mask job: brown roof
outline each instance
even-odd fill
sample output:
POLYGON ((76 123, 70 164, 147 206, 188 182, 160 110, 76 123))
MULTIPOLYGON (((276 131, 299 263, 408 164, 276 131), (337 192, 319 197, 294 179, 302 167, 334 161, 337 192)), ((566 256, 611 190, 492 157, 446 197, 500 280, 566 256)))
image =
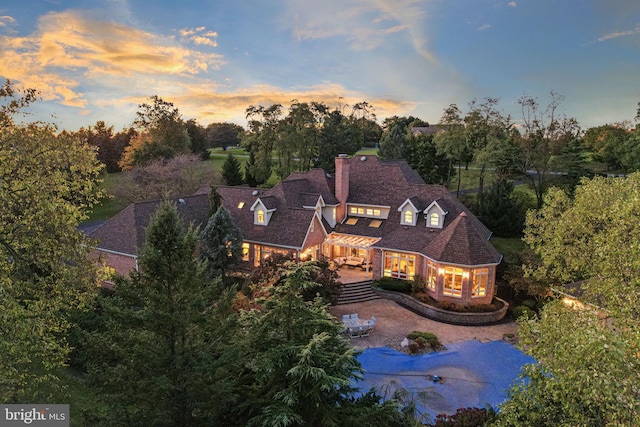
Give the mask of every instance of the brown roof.
MULTIPOLYGON (((355 225, 339 224, 332 231, 326 220, 321 221, 326 231, 381 239, 373 246, 378 248, 421 253, 435 260, 463 265, 499 264, 501 256, 488 241, 491 233, 472 213, 443 186, 425 184, 421 177, 403 161, 383 161, 374 156, 357 156, 349 160, 349 204, 377 205, 390 207, 388 218, 372 228, 372 218, 359 218, 355 225), (422 211, 434 201, 446 212, 443 229, 426 227, 426 219, 422 211), (419 211, 416 226, 402 225, 398 209, 408 198, 419 211)), ((302 248, 315 212, 312 208, 321 196, 327 205, 335 205, 339 203, 335 196, 335 177, 318 168, 305 173, 296 172, 271 189, 259 189, 243 186, 219 186, 217 189, 226 207, 241 230, 245 240, 262 244, 295 248, 302 248), (268 210, 274 210, 267 226, 254 224, 254 214, 250 209, 259 198, 268 210)), ((99 247, 123 253, 136 254, 143 241, 145 228, 150 217, 160 201, 137 203, 128 207, 89 235, 100 240, 99 247)), ((200 224, 206 221, 209 207, 206 189, 202 188, 197 195, 181 198, 186 202, 177 206, 185 221, 200 224)))
MULTIPOLYGON (((146 228, 152 216, 162 200, 139 202, 130 205, 89 234, 89 238, 96 240, 97 248, 137 256, 139 250, 144 242, 146 228)), ((196 226, 202 226, 208 219, 209 207, 208 196, 204 194, 169 199, 176 204, 179 214, 183 220, 185 227, 192 223, 196 226)))
POLYGON ((426 245, 422 251, 427 257, 443 262, 464 265, 496 264, 500 262, 502 256, 484 237, 480 235, 467 214, 463 211, 458 217, 435 238, 426 245))
POLYGON ((242 232, 244 240, 272 245, 294 248, 302 248, 315 211, 311 209, 302 209, 302 205, 297 206, 294 202, 295 196, 290 194, 288 198, 284 196, 281 183, 271 189, 258 189, 242 186, 219 186, 217 190, 221 197, 225 206, 242 232), (275 209, 267 226, 254 224, 254 213, 249 209, 258 198, 262 201, 268 201, 267 209, 275 209))

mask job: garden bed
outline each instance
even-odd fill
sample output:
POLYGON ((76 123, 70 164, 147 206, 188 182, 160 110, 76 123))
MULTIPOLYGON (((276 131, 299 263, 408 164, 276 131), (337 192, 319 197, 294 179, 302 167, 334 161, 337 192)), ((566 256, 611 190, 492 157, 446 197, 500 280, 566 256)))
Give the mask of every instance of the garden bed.
POLYGON ((404 293, 374 288, 374 291, 383 298, 392 300, 425 317, 438 321, 451 324, 477 326, 496 323, 502 320, 505 316, 509 307, 507 302, 497 297, 494 297, 494 303, 497 308, 491 311, 477 312, 463 312, 444 309, 421 302, 409 295, 404 293))

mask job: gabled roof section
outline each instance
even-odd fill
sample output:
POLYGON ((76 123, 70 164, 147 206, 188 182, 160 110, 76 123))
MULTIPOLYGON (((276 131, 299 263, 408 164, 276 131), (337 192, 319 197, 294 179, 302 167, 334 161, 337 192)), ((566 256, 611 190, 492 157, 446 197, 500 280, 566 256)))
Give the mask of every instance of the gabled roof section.
MULTIPOLYGON (((137 256, 138 250, 142 247, 145 237, 145 230, 157 208, 163 200, 135 202, 124 209, 88 235, 92 239, 97 240, 97 248, 115 252, 137 256)), ((192 223, 196 226, 204 226, 208 220, 209 208, 208 196, 204 194, 168 199, 176 204, 178 212, 186 228, 192 223)))
POLYGON ((440 262, 471 266, 476 265, 498 264, 501 260, 502 256, 478 231, 467 214, 463 211, 457 218, 423 249, 423 253, 430 258, 440 262))
POLYGON ((434 200, 432 203, 423 210, 423 213, 427 214, 433 207, 436 207, 440 214, 445 215, 448 213, 438 202, 438 200, 434 200))
POLYGON ((420 210, 419 205, 420 207, 420 201, 418 197, 414 196, 414 197, 409 198, 402 203, 398 208, 398 211, 403 211, 408 204, 412 209, 411 210, 415 212, 419 212, 420 210))
POLYGON ((251 206, 249 210, 254 211, 258 205, 262 205, 267 211, 274 211, 277 207, 277 202, 275 198, 271 196, 265 196, 261 197, 258 197, 251 206))

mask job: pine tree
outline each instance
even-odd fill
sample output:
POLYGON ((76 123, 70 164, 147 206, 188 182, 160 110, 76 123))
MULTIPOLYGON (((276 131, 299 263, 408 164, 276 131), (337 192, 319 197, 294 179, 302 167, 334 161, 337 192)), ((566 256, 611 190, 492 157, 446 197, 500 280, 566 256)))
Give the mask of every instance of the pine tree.
POLYGON ((489 190, 484 195, 479 204, 477 213, 482 222, 492 231, 498 236, 505 237, 513 237, 521 235, 524 224, 524 210, 521 203, 513 194, 513 184, 505 178, 499 178, 489 190))
POLYGON ((232 329, 234 317, 230 311, 233 295, 229 293, 215 294, 219 288, 206 279, 204 264, 196 258, 197 232, 192 228, 185 230, 174 204, 165 203, 158 208, 147 229, 145 242, 139 257, 140 271, 117 280, 114 296, 100 298, 104 325, 102 329, 94 332, 89 341, 89 376, 91 384, 101 395, 109 410, 101 422, 108 423, 112 421, 130 425, 204 425, 206 420, 199 418, 210 401, 215 399, 223 407, 228 396, 224 391, 226 380, 214 377, 232 329))
POLYGON ((200 257, 206 264, 206 270, 208 277, 212 278, 224 276, 225 272, 239 264, 242 256, 242 239, 241 232, 224 206, 221 206, 209 220, 206 226, 200 234, 199 238, 202 244, 200 257))
POLYGON ((406 425, 399 422, 401 415, 395 402, 380 403, 380 397, 372 398, 370 394, 358 400, 352 395, 355 391, 352 382, 361 371, 355 353, 339 335, 339 327, 320 299, 310 302, 304 301, 303 294, 319 286, 311 280, 315 267, 312 262, 299 264, 292 262, 283 270, 279 282, 263 291, 266 297, 261 304, 260 309, 245 313, 241 320, 244 334, 239 336, 240 352, 243 356, 239 362, 242 366, 235 388, 239 394, 236 425, 307 425, 311 426, 368 425, 374 420, 380 425, 406 425))
POLYGON ((222 175, 224 180, 227 185, 231 186, 242 185, 243 183, 243 178, 241 170, 240 164, 236 157, 229 153, 222 167, 222 175))

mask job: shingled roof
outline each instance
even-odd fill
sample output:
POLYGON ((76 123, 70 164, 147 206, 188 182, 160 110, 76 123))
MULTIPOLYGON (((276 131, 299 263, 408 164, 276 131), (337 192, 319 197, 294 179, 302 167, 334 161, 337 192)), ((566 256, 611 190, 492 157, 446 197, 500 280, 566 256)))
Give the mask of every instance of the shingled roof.
MULTIPOLYGON (((134 203, 127 207, 89 234, 88 237, 96 240, 98 248, 130 255, 137 256, 139 250, 144 243, 146 227, 157 208, 164 200, 154 200, 134 203)), ((186 227, 192 224, 196 226, 203 226, 208 221, 209 207, 208 196, 203 194, 170 199, 168 200, 176 204, 178 212, 186 227)))
POLYGON ((453 222, 423 248, 421 252, 430 258, 441 262, 464 265, 498 264, 501 260, 502 256, 478 231, 465 212, 462 212, 453 222))

